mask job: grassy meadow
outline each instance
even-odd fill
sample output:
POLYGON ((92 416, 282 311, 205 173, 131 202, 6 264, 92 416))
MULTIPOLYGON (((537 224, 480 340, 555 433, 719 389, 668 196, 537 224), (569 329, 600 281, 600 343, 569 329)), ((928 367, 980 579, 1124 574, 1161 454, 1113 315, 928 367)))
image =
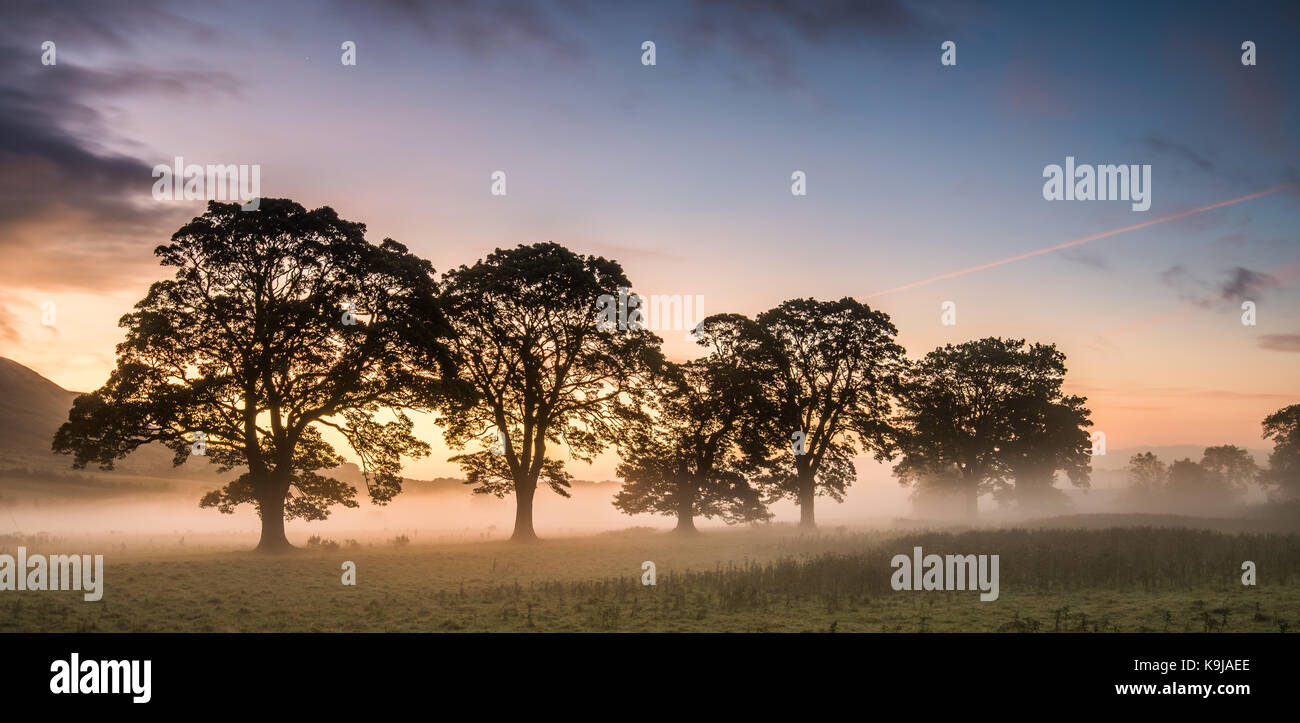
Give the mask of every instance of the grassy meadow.
MULTIPOLYGON (((1300 624, 1300 534, 1229 533, 1183 528, 1110 528, 970 529, 962 531, 855 531, 839 528, 804 536, 787 527, 709 531, 691 538, 641 528, 520 546, 504 541, 429 544, 384 542, 336 547, 315 544, 283 557, 266 557, 226 546, 106 551, 104 600, 87 604, 78 592, 0 592, 0 632, 884 632, 1288 632, 1300 624), (1000 598, 981 603, 978 591, 892 591, 890 559, 916 545, 927 553, 1000 554, 1000 598), (1241 585, 1241 562, 1257 563, 1258 585, 1241 585), (341 562, 356 563, 357 586, 341 585, 341 562), (643 560, 657 564, 656 585, 641 584, 643 560)), ((75 549, 61 543, 48 552, 69 552, 75 549)))

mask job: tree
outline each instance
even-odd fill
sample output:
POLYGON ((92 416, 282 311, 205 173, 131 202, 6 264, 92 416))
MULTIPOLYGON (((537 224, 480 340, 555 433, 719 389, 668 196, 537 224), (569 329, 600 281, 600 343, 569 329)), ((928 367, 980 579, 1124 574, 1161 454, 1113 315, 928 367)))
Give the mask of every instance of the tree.
POLYGON ((1244 494, 1249 486, 1259 478, 1260 471, 1256 463, 1247 450, 1231 445, 1208 447, 1204 452, 1200 465, 1234 497, 1244 494))
POLYGON ((620 437, 624 426, 644 411, 635 391, 662 363, 658 337, 643 328, 601 330, 597 324, 600 306, 631 286, 618 262, 577 254, 558 244, 547 242, 496 251, 471 267, 462 266, 444 275, 443 297, 456 335, 452 343, 461 381, 474 391, 473 401, 465 405, 450 397, 444 406, 444 435, 451 448, 460 449, 477 440, 484 449, 451 457, 463 467, 476 493, 516 496, 515 541, 534 541, 533 499, 540 480, 566 498, 571 477, 564 469, 564 459, 554 456, 554 445, 563 445, 571 458, 587 462, 620 437))
POLYGON ((754 322, 740 315, 710 316, 695 329, 699 344, 713 347, 708 356, 681 364, 668 363, 653 400, 652 413, 631 426, 620 447, 621 463, 616 474, 625 481, 613 504, 626 514, 652 513, 677 516, 677 533, 695 533, 694 517, 721 518, 729 524, 770 519, 759 489, 746 479, 753 469, 740 447, 762 412, 761 387, 755 374, 760 348, 755 342, 759 337, 754 322))
POLYGON ((816 529, 814 503, 819 494, 839 501, 857 474, 852 459, 857 453, 855 442, 881 460, 888 458, 888 421, 904 352, 894 341, 897 332, 887 315, 847 296, 837 301, 789 300, 757 317, 772 368, 761 375, 772 416, 765 433, 769 482, 774 498, 790 497, 800 506, 800 528, 816 529))
POLYGON ((1064 355, 1054 345, 1026 344, 1024 340, 989 338, 938 348, 909 366, 904 378, 894 439, 902 457, 893 470, 901 483, 914 485, 931 478, 947 480, 965 496, 967 516, 977 516, 979 493, 1018 485, 1050 486, 1057 470, 1065 469, 1076 486, 1087 483, 1089 466, 1084 428, 1091 425, 1084 398, 1064 395, 1061 390, 1066 372, 1064 355))
POLYGON ((995 481, 995 493, 1000 490, 1005 498, 1014 499, 1021 510, 1046 510, 1068 506, 1066 494, 1054 486, 1057 471, 1063 471, 1075 487, 1088 487, 1090 483, 1091 463, 1091 440, 1086 428, 1092 425, 1083 397, 1060 395, 1059 385, 1053 388, 1054 377, 1044 375, 1034 380, 1045 388, 1037 389, 1024 388, 1010 406, 1012 423, 1010 438, 1000 452, 1005 455, 1008 476, 995 481))
POLYGON ((1148 503, 1160 496, 1163 492, 1168 478, 1168 470, 1165 464, 1155 455, 1151 451, 1134 455, 1130 458, 1127 473, 1129 484, 1129 494, 1141 502, 1148 503))
POLYGON ((1246 481, 1254 476, 1255 464, 1246 451, 1229 445, 1206 448, 1200 463, 1187 459, 1175 461, 1170 467, 1166 489, 1172 503, 1185 510, 1200 512, 1220 511, 1226 505, 1231 503, 1244 492, 1246 481))
POLYGON ((454 372, 445 342, 450 329, 440 309, 431 266, 389 238, 377 246, 365 241, 365 225, 342 220, 328 206, 310 211, 287 199, 263 199, 258 212, 243 212, 238 204, 214 203, 155 250, 163 265, 177 268, 174 279, 157 282, 120 324, 126 330, 114 371, 101 390, 79 397, 53 443, 56 451, 74 455, 78 469, 93 461, 106 469, 141 445, 157 441, 172 449, 176 466, 200 450, 223 471, 242 468, 240 476, 204 497, 200 504, 230 514, 238 504, 253 504, 261 517, 261 552, 290 549, 284 530, 285 518, 324 519, 333 503, 356 508, 356 488, 318 472, 343 462, 320 430, 335 430, 359 457, 370 499, 382 505, 401 490, 400 456, 428 454, 428 446, 411 435, 412 423, 404 412, 448 392, 440 379, 454 372), (376 418, 386 409, 395 418, 384 423, 376 418))
POLYGON ((1227 502, 1230 498, 1230 490, 1204 467, 1189 458, 1173 461, 1169 469, 1168 483, 1166 489, 1172 503, 1184 510, 1204 511, 1227 502))
POLYGON ((1147 508, 1163 498, 1168 478, 1168 468, 1153 452, 1134 454, 1130 459, 1127 469, 1127 474, 1129 485, 1125 493, 1133 503, 1147 508))
POLYGON ((1151 452, 1147 452, 1133 455, 1130 459, 1127 471, 1131 488, 1143 494, 1148 494, 1160 491, 1167 478, 1167 469, 1165 464, 1155 455, 1151 452))
POLYGON ((1274 448, 1269 457, 1269 467, 1260 477, 1271 485, 1273 496, 1285 500, 1289 499, 1294 500, 1300 499, 1300 404, 1294 404, 1279 410, 1268 416, 1263 422, 1263 438, 1273 440, 1274 448))

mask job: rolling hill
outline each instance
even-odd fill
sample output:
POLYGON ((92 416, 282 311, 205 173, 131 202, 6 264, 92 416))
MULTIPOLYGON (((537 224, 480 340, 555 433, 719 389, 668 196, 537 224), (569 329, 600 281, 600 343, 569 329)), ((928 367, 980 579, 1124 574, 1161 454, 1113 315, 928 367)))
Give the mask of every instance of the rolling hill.
MULTIPOLYGON (((71 457, 52 453, 51 445, 54 434, 65 421, 78 392, 68 391, 33 370, 7 358, 0 357, 0 489, 26 497, 46 497, 91 496, 102 492, 129 493, 140 491, 155 492, 175 484, 180 490, 191 491, 196 481, 205 483, 207 489, 239 472, 218 475, 215 466, 191 461, 179 467, 172 465, 172 452, 158 443, 144 447, 118 462, 113 471, 104 471, 92 466, 80 471, 72 469, 71 457)), ((439 478, 432 480, 405 480, 406 492, 419 494, 469 494, 461 479, 439 478)), ((348 462, 330 472, 330 476, 360 488, 364 488, 364 479, 358 465, 348 462)), ((587 481, 573 481, 575 491, 599 484, 587 481)))
POLYGON ((66 390, 32 370, 7 358, 0 357, 0 458, 9 459, 19 458, 36 460, 51 457, 50 446, 54 433, 67 418, 68 412, 77 393, 66 390))
MULTIPOLYGON (((71 472, 71 457, 54 453, 51 448, 54 434, 67 419, 69 411, 79 392, 66 390, 33 370, 7 358, 0 357, 0 470, 6 470, 11 478, 17 469, 32 474, 47 472, 65 475, 71 472)), ((114 472, 105 472, 94 468, 94 475, 139 475, 186 479, 216 479, 215 469, 206 465, 188 464, 176 469, 172 464, 172 453, 161 445, 153 444, 139 450, 118 463, 114 472)))

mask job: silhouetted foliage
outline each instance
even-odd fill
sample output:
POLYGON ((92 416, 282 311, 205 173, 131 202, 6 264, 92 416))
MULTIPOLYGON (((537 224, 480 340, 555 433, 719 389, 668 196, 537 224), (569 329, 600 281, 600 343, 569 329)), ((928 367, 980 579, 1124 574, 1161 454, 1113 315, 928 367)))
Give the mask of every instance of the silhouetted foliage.
POLYGON ((1204 467, 1189 458, 1173 461, 1169 469, 1167 487, 1168 494, 1179 499, 1183 507, 1191 507, 1199 504, 1226 501, 1231 497, 1230 489, 1219 479, 1210 474, 1204 467))
POLYGON ((1190 459, 1177 460, 1169 466, 1166 488, 1167 504, 1179 509, 1201 512, 1220 510, 1226 505, 1236 502, 1246 491, 1248 484, 1258 477, 1258 469, 1254 461, 1244 449, 1229 445, 1206 448, 1201 462, 1194 462, 1190 459))
POLYGON ((317 472, 344 462, 319 432, 323 426, 339 431, 359 458, 371 500, 384 504, 400 491, 400 455, 427 455, 428 446, 411 435, 412 421, 400 410, 423 407, 445 392, 439 378, 452 369, 445 342, 450 329, 440 309, 431 266, 389 238, 377 246, 365 241, 365 225, 342 220, 328 206, 310 211, 287 199, 263 199, 259 211, 243 212, 239 205, 214 202, 155 252, 163 264, 177 269, 174 279, 156 282, 134 311, 121 319, 127 338, 117 347, 117 366, 102 389, 79 397, 54 441, 54 450, 75 455, 76 468, 95 462, 105 469, 141 445, 158 441, 174 450, 176 466, 190 459, 195 433, 203 433, 206 456, 223 470, 245 469, 237 479, 204 497, 201 504, 228 513, 241 503, 255 504, 262 519, 261 550, 286 549, 284 518, 324 519, 331 504, 357 507, 354 487, 317 472), (395 420, 381 423, 376 415, 392 410, 395 420), (356 317, 345 317, 345 302, 356 317))
POLYGON ((903 362, 903 348, 894 342, 897 331, 887 315, 847 296, 839 300, 791 299, 757 317, 768 351, 765 357, 770 368, 760 373, 772 417, 763 431, 768 484, 774 498, 790 498, 800 505, 802 529, 815 529, 814 501, 819 494, 840 501, 857 474, 852 460, 859 446, 879 459, 888 459, 888 421, 903 362), (802 454, 797 454, 791 438, 796 433, 802 434, 802 454))
POLYGON ((1274 448, 1269 457, 1269 467, 1261 478, 1272 486, 1271 492, 1273 497, 1282 500, 1300 500, 1300 404, 1293 404, 1277 411, 1267 417, 1263 422, 1263 438, 1274 441, 1274 448))
POLYGON ((1212 477, 1219 481, 1234 497, 1245 494, 1250 486, 1258 480, 1260 475, 1259 467, 1249 453, 1245 449, 1231 445, 1221 445, 1205 449, 1200 463, 1212 477))
POLYGON ((1148 451, 1134 455, 1130 458, 1127 473, 1131 501, 1141 506, 1150 506, 1163 498, 1168 475, 1168 467, 1153 453, 1148 451))
POLYGON ((753 428, 763 413, 762 389, 755 371, 760 365, 760 336, 754 322, 737 314, 710 316, 695 329, 700 344, 711 347, 711 352, 703 358, 679 364, 666 364, 665 373, 648 401, 652 412, 630 427, 620 446, 621 461, 616 474, 625 481, 613 504, 626 514, 652 513, 677 516, 677 532, 695 532, 694 517, 720 518, 729 523, 765 520, 772 516, 763 503, 761 491, 745 477, 754 470, 740 450, 746 430, 753 428))
POLYGON ((1222 513, 1227 505, 1238 503, 1251 485, 1259 481, 1263 473, 1247 450, 1230 445, 1205 448, 1201 461, 1196 462, 1189 458, 1175 461, 1168 467, 1151 452, 1134 455, 1130 460, 1128 471, 1130 500, 1148 507, 1192 513, 1222 513))
POLYGON ((558 244, 547 242, 496 251, 471 267, 462 266, 444 275, 444 298, 456 335, 452 344, 463 381, 475 391, 472 404, 444 404, 445 439, 455 450, 477 440, 484 449, 450 458, 461 465, 476 492, 502 497, 513 492, 517 503, 513 540, 534 540, 533 499, 539 480, 564 497, 570 480, 562 458, 548 455, 548 446, 563 446, 570 458, 588 462, 618 438, 625 423, 643 412, 635 389, 662 364, 658 337, 644 329, 603 331, 596 328, 600 297, 631 286, 617 262, 598 257, 578 255, 558 244))
POLYGON ((988 338, 935 349, 909 367, 902 386, 895 441, 903 457, 893 470, 902 483, 943 485, 965 496, 968 516, 976 515, 978 494, 987 491, 1010 495, 1033 504, 1047 496, 1058 470, 1064 470, 1075 485, 1086 486, 1091 463, 1089 437, 1085 428, 1091 425, 1083 397, 1063 395, 1061 388, 1066 371, 1063 354, 1053 345, 1027 344, 1022 340, 988 338))

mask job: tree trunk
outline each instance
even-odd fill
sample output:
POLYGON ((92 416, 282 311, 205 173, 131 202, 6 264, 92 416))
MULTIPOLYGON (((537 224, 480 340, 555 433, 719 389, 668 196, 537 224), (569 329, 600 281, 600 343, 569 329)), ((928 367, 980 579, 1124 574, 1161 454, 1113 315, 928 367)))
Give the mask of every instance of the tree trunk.
POLYGON ((261 539, 255 551, 265 553, 282 553, 296 549, 288 542, 285 532, 285 499, 288 489, 288 485, 275 482, 266 482, 262 486, 258 507, 261 519, 261 539))
POLYGON ((677 525, 673 532, 684 535, 696 534, 698 532, 694 524, 694 502, 695 490, 694 485, 686 483, 679 483, 678 491, 677 518, 677 525))
POLYGON ((514 529, 510 539, 514 542, 526 543, 539 541, 533 526, 533 502, 536 489, 536 483, 526 483, 515 482, 515 492, 517 507, 514 529))
POLYGON ((967 483, 966 492, 966 516, 971 520, 977 519, 978 515, 978 497, 979 495, 977 482, 972 481, 967 483))
POLYGON ((693 520, 694 515, 692 510, 689 505, 684 509, 680 505, 677 514, 677 524, 673 531, 675 533, 685 535, 697 534, 698 531, 693 520))
POLYGON ((805 480, 802 474, 798 484, 798 502, 800 509, 800 522, 799 526, 802 531, 813 531, 817 529, 814 512, 815 490, 815 481, 810 473, 805 480))

